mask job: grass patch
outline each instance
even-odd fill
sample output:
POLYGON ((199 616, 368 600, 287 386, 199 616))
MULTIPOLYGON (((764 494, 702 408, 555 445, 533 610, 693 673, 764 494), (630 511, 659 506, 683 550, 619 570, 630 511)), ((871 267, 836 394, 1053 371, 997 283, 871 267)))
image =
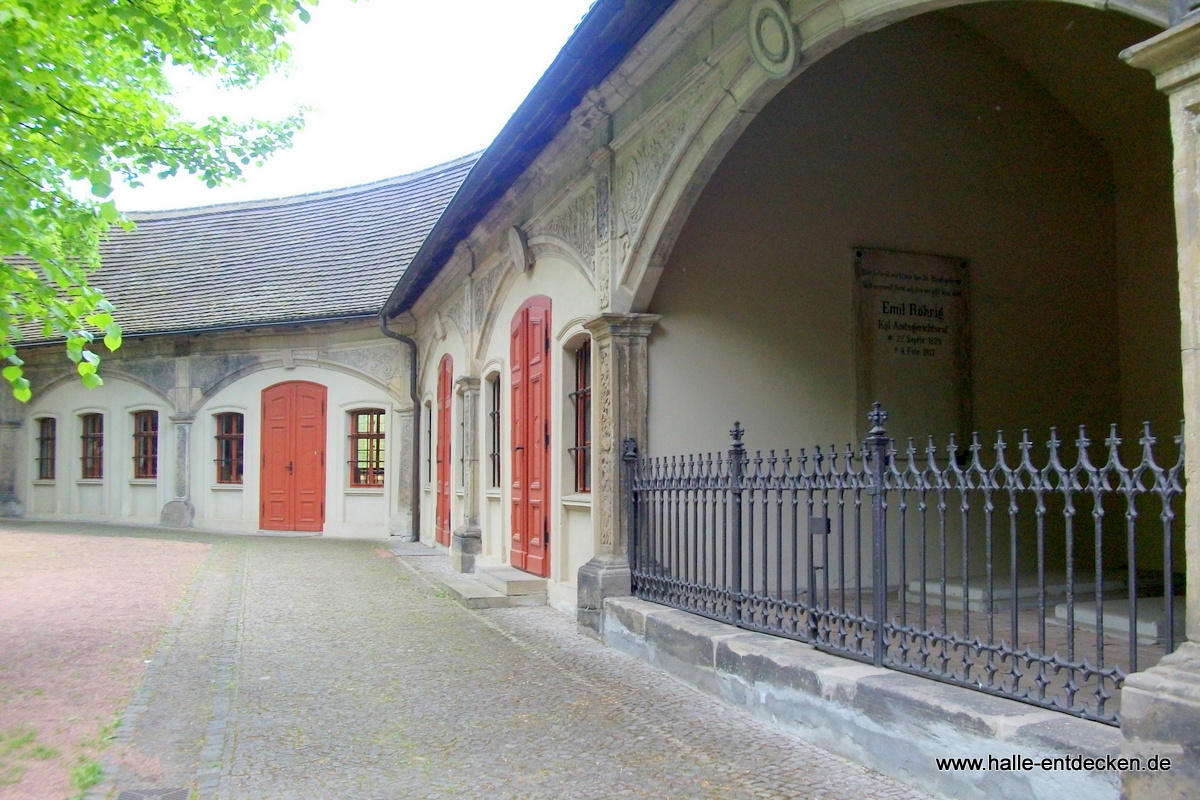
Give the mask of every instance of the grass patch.
POLYGON ((82 798, 86 791, 103 779, 103 770, 99 762, 95 759, 81 756, 76 765, 72 768, 70 776, 70 786, 78 792, 77 798, 82 798))
POLYGON ((24 773, 26 768, 24 762, 32 760, 50 760, 58 757, 59 753, 54 748, 39 744, 36 740, 37 734, 36 729, 28 725, 18 725, 5 730, 0 730, 0 786, 15 785, 24 773))

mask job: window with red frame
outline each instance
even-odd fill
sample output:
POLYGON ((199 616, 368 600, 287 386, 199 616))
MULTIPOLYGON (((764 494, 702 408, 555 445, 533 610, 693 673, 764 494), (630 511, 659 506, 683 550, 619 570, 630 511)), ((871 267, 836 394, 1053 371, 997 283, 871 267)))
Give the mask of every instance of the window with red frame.
POLYGON ((385 453, 384 411, 377 409, 368 409, 351 412, 350 455, 350 486, 355 487, 381 487, 384 481, 385 453))
POLYGON ((52 418, 43 418, 38 421, 39 425, 38 446, 38 480, 54 480, 56 469, 56 420, 52 418))
POLYGON ((82 432, 81 437, 81 479, 103 479, 103 415, 96 413, 81 415, 82 432))
POLYGON ((575 352, 575 389, 569 394, 574 408, 574 446, 569 448, 574 464, 575 492, 590 492, 591 409, 591 371, 590 340, 586 340, 575 352))
POLYGON ((218 484, 239 484, 243 483, 244 419, 243 414, 234 412, 216 414, 217 431, 216 435, 217 453, 216 464, 217 472, 216 479, 218 484))
POLYGON ((140 479, 152 479, 157 477, 158 455, 158 411, 147 410, 134 413, 134 477, 140 479))

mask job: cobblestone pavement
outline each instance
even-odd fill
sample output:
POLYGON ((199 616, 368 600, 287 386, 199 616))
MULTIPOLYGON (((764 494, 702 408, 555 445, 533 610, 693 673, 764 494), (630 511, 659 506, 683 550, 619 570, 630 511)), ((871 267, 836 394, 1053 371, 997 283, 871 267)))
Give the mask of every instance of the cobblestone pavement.
POLYGON ((660 671, 577 633, 574 621, 549 607, 468 611, 443 596, 429 576, 449 569, 445 558, 417 545, 403 546, 397 558, 379 543, 272 537, 216 537, 214 546, 169 629, 128 712, 111 760, 112 778, 91 794, 93 798, 167 797, 165 789, 189 789, 196 800, 377 800, 409 798, 925 798, 912 789, 846 761, 694 690, 660 671))

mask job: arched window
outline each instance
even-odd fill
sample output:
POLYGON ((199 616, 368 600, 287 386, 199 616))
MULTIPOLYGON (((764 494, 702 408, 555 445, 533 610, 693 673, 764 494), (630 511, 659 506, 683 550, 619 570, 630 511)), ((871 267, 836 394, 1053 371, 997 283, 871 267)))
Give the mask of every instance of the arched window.
POLYGON ((569 450, 572 455, 575 491, 581 493, 590 492, 591 436, 591 341, 587 338, 575 351, 574 389, 569 395, 573 406, 574 428, 574 444, 569 450))
POLYGON ((99 413, 81 414, 81 479, 103 479, 103 415, 99 413))
POLYGON ((151 410, 134 412, 134 477, 140 479, 152 479, 157 477, 158 442, 158 412, 151 410))
POLYGON ((56 471, 56 419, 49 417, 38 419, 39 436, 37 440, 38 444, 37 473, 39 480, 54 480, 56 471))
POLYGON ((489 427, 489 453, 490 475, 489 487, 498 489, 501 485, 501 413, 500 409, 501 399, 500 374, 496 373, 487 379, 489 390, 489 409, 488 413, 489 427))
POLYGON ((218 484, 239 484, 243 483, 244 457, 244 419, 243 414, 235 412, 216 414, 216 443, 217 447, 216 470, 216 479, 218 484))
POLYGON ((380 409, 364 409, 350 412, 350 433, 349 437, 350 467, 350 487, 381 487, 384 481, 385 459, 385 446, 384 411, 380 409))

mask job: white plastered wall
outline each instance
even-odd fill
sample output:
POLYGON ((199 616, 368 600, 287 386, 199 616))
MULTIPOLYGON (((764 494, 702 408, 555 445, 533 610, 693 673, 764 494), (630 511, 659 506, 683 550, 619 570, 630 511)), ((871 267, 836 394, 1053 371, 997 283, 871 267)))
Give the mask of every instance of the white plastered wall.
POLYGON ((171 470, 175 461, 174 434, 169 418, 170 406, 161 395, 135 382, 108 373, 103 385, 89 391, 72 376, 36 396, 26 411, 21 479, 27 499, 26 516, 33 519, 71 519, 105 521, 125 521, 142 524, 157 524, 163 505, 170 500, 171 470), (158 413, 158 460, 156 479, 134 479, 133 413, 150 409, 158 413), (103 478, 82 479, 82 415, 91 413, 103 414, 103 478), (56 420, 55 479, 39 481, 37 471, 39 420, 48 417, 56 420))
MULTIPOLYGON (((574 389, 574 352, 587 336, 583 323, 599 313, 595 290, 583 269, 572 259, 560 253, 538 254, 530 270, 507 277, 488 310, 481 335, 480 356, 484 377, 500 374, 500 411, 501 477, 499 490, 490 488, 488 389, 486 380, 481 382, 479 425, 482 547, 479 565, 507 564, 511 528, 510 459, 511 451, 511 399, 509 338, 511 322, 522 303, 540 294, 551 298, 551 465, 550 484, 551 519, 549 603, 567 613, 575 614, 578 569, 596 553, 589 493, 574 493, 574 472, 568 449, 575 442, 568 394, 574 389)), ((593 401, 593 432, 595 428, 595 405, 593 401)))
POLYGON ((400 419, 397 403, 382 387, 343 371, 298 365, 294 369, 272 368, 248 374, 217 392, 196 412, 192 430, 191 482, 197 527, 251 532, 259 529, 261 399, 263 389, 287 381, 310 381, 327 387, 326 436, 326 508, 323 535, 331 537, 383 538, 390 535, 395 509, 389 498, 396 496, 400 460, 408 450, 399 439, 400 419), (385 411, 385 450, 386 464, 383 488, 355 488, 349 486, 349 412, 369 407, 385 411), (242 485, 216 483, 216 414, 234 412, 245 415, 245 471, 242 485))

